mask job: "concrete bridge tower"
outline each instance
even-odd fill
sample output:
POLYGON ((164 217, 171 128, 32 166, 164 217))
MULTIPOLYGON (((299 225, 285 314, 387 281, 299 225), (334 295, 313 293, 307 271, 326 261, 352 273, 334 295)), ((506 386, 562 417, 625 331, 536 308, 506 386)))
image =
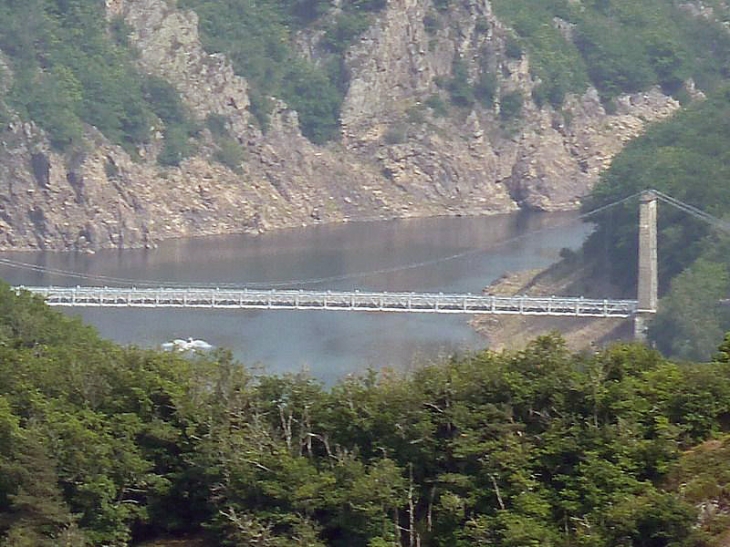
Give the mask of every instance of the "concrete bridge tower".
POLYGON ((640 201, 638 269, 638 308, 634 320, 634 336, 637 341, 645 341, 648 324, 653 318, 657 312, 658 290, 657 241, 657 196, 651 189, 642 193, 640 201))

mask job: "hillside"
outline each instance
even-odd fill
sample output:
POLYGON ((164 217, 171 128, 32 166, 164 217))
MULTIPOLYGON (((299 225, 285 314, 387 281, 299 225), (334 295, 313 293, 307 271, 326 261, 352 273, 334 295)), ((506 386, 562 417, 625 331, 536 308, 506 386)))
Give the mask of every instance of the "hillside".
POLYGON ((163 238, 271 229, 342 220, 444 214, 485 214, 527 208, 552 210, 576 207, 627 141, 642 133, 649 122, 669 117, 681 105, 713 89, 725 79, 730 37, 722 25, 727 11, 723 3, 696 5, 657 0, 636 6, 626 1, 461 2, 440 0, 345 1, 334 5, 320 1, 168 0, 37 0, 0 6, 0 249, 86 249, 151 246, 163 238))
MULTIPOLYGON (((707 100, 691 105, 668 121, 650 128, 645 135, 630 144, 602 177, 586 207, 593 208, 647 188, 656 188, 714 216, 715 222, 708 223, 665 204, 659 205, 658 224, 659 291, 660 297, 659 312, 649 331, 650 339, 667 355, 690 360, 708 360, 730 324, 730 314, 726 302, 730 289, 728 242, 727 212, 730 201, 728 177, 730 130, 730 88, 725 86, 708 95, 707 100)), ((597 228, 585 245, 584 256, 593 259, 593 268, 608 275, 620 294, 633 294, 637 275, 636 256, 637 235, 636 206, 634 201, 597 217, 597 228)))

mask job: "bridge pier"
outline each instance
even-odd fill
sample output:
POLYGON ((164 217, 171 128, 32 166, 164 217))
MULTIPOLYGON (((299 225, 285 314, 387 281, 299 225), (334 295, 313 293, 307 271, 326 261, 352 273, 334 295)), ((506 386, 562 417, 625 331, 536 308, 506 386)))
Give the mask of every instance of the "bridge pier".
POLYGON ((646 341, 648 324, 654 317, 657 311, 658 291, 657 236, 657 196, 653 191, 649 190, 642 193, 640 200, 638 271, 638 287, 637 294, 638 304, 636 313, 634 317, 634 338, 638 341, 646 341))

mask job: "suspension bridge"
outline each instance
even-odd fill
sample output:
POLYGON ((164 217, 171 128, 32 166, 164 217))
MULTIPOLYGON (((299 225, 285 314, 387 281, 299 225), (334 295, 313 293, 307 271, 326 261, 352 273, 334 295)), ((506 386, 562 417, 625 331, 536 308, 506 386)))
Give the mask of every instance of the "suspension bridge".
POLYGON ((185 287, 153 287, 149 288, 93 286, 59 287, 24 286, 15 288, 40 295, 50 306, 85 307, 254 309, 263 310, 311 310, 457 314, 493 314, 574 317, 634 318, 635 336, 641 340, 645 335, 646 325, 657 311, 657 201, 659 200, 726 231, 730 231, 730 224, 656 190, 647 190, 585 213, 581 217, 586 218, 640 196, 639 231, 639 269, 637 299, 594 299, 556 296, 545 297, 399 292, 384 292, 235 288, 185 287))

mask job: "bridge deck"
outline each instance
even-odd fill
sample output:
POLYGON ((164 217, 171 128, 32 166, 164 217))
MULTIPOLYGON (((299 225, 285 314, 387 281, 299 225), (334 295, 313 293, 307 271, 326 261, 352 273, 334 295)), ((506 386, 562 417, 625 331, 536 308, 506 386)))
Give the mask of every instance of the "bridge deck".
POLYGON ((630 317, 637 311, 636 300, 611 300, 585 299, 581 297, 536 297, 518 296, 512 297, 465 294, 322 291, 190 288, 122 288, 100 287, 17 287, 42 296, 50 306, 99 307, 253 309, 262 309, 403 312, 453 314, 497 314, 596 317, 630 317))

